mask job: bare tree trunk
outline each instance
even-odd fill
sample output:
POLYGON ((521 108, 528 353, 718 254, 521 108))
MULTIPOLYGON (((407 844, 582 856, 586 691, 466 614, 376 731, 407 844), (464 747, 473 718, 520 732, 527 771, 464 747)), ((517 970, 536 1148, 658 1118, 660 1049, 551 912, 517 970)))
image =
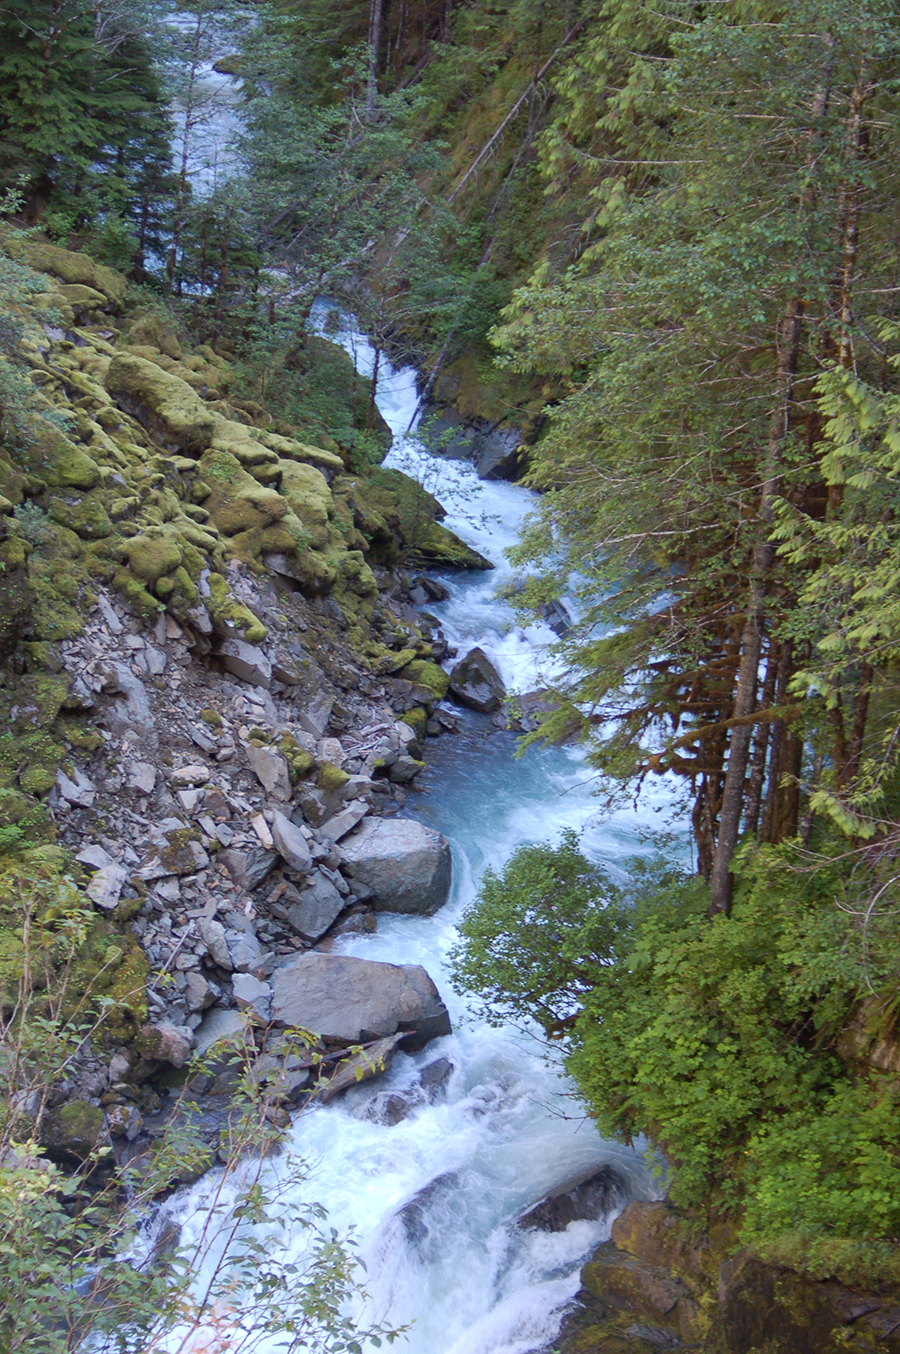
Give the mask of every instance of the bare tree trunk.
MULTIPOLYGON (((782 760, 782 748, 786 733, 786 726, 784 720, 778 720, 773 723, 769 761, 769 775, 759 840, 770 843, 773 839, 776 797, 781 774, 782 760)), ((793 645, 789 639, 782 646, 775 697, 776 705, 780 705, 784 700, 793 665, 793 645)))
MULTIPOLYGON (((747 787, 745 811, 745 831, 756 834, 758 827, 767 754, 771 732, 769 721, 763 721, 756 726, 756 733, 747 787)), ((760 700, 760 707, 763 711, 771 706, 774 698, 778 665, 778 656, 775 646, 770 643, 766 674, 760 700)))
POLYGON ((366 432, 370 432, 374 425, 376 405, 377 384, 382 351, 380 345, 375 347, 375 352, 371 382, 366 424, 366 432))
POLYGON ((366 118, 368 122, 373 118, 377 96, 377 79, 384 5, 384 0, 370 0, 369 10, 368 57, 368 77, 366 107, 366 118))

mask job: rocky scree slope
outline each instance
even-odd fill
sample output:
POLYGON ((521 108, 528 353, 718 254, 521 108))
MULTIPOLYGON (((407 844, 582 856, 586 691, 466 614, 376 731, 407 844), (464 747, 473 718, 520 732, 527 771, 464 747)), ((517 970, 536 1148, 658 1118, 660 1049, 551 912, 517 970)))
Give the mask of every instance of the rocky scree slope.
MULTIPOLYGON (((166 1120, 166 1086, 184 1079, 190 1058, 226 1043, 248 1067, 273 1056, 266 1043, 299 1021, 317 1038, 318 1094, 335 1090, 387 1066, 394 1046, 417 1047, 450 1029, 445 1008, 425 971, 328 955, 330 939, 345 930, 374 930, 377 910, 432 911, 447 899, 450 849, 438 834, 395 815, 421 767, 424 740, 454 727, 453 716, 438 707, 448 688, 443 635, 411 600, 442 595, 439 583, 404 572, 417 563, 480 569, 488 563, 440 525, 441 506, 407 476, 378 468, 354 473, 337 444, 311 446, 237 395, 229 362, 205 345, 188 351, 164 311, 128 307, 125 279, 82 255, 14 234, 4 248, 40 274, 22 305, 18 354, 36 392, 29 437, 0 448, 0 707, 0 832, 20 849, 51 842, 94 911, 79 980, 110 1000, 98 1038, 34 1107, 46 1147, 61 1159, 78 1161, 111 1134, 119 1164, 138 1161, 166 1120), (356 1044, 372 1045, 364 1056, 343 1050, 356 1044)), ((13 899, 3 912, 9 944, 0 947, 2 1000, 12 1001, 19 969, 13 899)), ((312 1086, 311 1059, 296 1053, 275 1099, 301 1102, 312 1086)), ((190 1091, 227 1098, 237 1072, 222 1059, 190 1091)), ((210 1143, 219 1142, 221 1103, 208 1113, 210 1143)))

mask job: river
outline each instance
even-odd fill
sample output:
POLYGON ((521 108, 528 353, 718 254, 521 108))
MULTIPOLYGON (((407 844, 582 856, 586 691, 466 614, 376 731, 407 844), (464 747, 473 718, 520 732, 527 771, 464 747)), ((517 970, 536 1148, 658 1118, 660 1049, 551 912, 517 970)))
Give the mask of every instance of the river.
MULTIPOLYGON (((584 833, 586 850, 613 866, 641 848, 639 831, 647 816, 621 813, 599 826, 589 773, 572 749, 536 749, 516 759, 514 735, 495 730, 487 717, 463 715, 463 732, 427 742, 427 767, 405 811, 449 837, 455 874, 450 902, 433 918, 380 915, 377 935, 344 937, 337 944, 344 953, 401 964, 420 963, 430 972, 450 1010, 454 1033, 414 1056, 398 1054, 387 1077, 352 1089, 339 1101, 300 1115, 291 1129, 291 1147, 313 1166, 309 1180, 297 1189, 296 1201, 318 1199, 339 1232, 355 1229, 371 1304, 359 1317, 411 1325, 408 1354, 520 1354, 543 1347, 557 1332, 562 1311, 579 1287, 579 1268, 595 1245, 607 1238, 614 1213, 555 1233, 518 1229, 515 1218, 560 1184, 610 1163, 622 1180, 626 1198, 656 1197, 658 1189, 639 1152, 602 1141, 573 1096, 571 1085, 532 1033, 494 1027, 474 1015, 452 989, 446 963, 460 916, 470 904, 485 866, 500 867, 520 843, 556 838, 568 826, 584 833), (367 1102, 380 1092, 410 1088, 422 1067, 443 1055, 454 1065, 445 1096, 391 1127, 363 1117, 367 1102), (397 1210, 431 1185, 417 1207, 417 1226, 407 1228, 397 1210)), ((493 572, 443 575, 451 596, 433 609, 460 655, 477 643, 490 655, 510 687, 525 691, 538 685, 554 636, 547 626, 518 627, 510 606, 495 595, 512 571, 502 552, 514 542, 533 498, 525 489, 503 482, 481 482, 469 462, 438 460, 405 433, 416 406, 415 371, 382 364, 377 404, 396 435, 387 463, 416 475, 448 508, 446 524, 497 564, 493 572)), ((201 1232, 213 1182, 207 1177, 169 1205, 187 1245, 201 1232)), ((335 336, 353 351, 361 372, 371 371, 372 351, 365 339, 347 330, 335 336)))

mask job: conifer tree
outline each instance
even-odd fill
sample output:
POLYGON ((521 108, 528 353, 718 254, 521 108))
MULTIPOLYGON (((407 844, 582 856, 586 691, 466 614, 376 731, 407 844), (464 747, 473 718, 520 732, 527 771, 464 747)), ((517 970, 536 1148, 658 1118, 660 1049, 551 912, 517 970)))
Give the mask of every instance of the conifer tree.
POLYGON ((713 880, 712 910, 730 907, 730 862, 742 828, 775 842, 799 827, 801 790, 815 770, 803 752, 833 718, 791 694, 791 677, 813 641, 791 624, 801 579, 795 561, 778 554, 773 534, 776 504, 783 499, 814 521, 830 510, 819 464, 822 424, 816 381, 822 371, 849 361, 874 372, 878 357, 863 310, 877 316, 881 292, 894 282, 890 246, 900 128, 893 84, 900 34, 893 8, 877 0, 847 6, 817 0, 783 11, 749 0, 700 19, 689 5, 606 7, 606 37, 596 37, 593 93, 602 116, 592 123, 584 112, 584 73, 574 91, 562 81, 563 109, 544 147, 557 182, 568 160, 592 156, 597 168, 581 263, 562 279, 539 278, 519 298, 500 337, 514 363, 553 372, 572 388, 535 458, 532 482, 549 492, 524 554, 535 561, 566 546, 557 587, 576 563, 590 604, 584 622, 565 645, 573 673, 567 699, 547 725, 551 733, 569 725, 592 731, 596 765, 625 781, 672 768, 691 784, 700 869, 713 880))

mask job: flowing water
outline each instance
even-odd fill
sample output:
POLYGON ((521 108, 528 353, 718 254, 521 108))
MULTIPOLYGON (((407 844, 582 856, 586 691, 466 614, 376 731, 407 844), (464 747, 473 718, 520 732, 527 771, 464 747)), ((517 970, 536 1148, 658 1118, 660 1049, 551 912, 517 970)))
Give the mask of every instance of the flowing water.
MULTIPOLYGON (((571 1095, 571 1087, 531 1034, 474 1019, 449 985, 447 959, 459 917, 471 901, 485 865, 500 866, 520 843, 556 838, 566 826, 585 831, 586 848, 612 865, 640 848, 640 818, 625 813, 592 828, 596 810, 588 774, 572 750, 535 750, 516 760, 514 738, 475 715, 463 718, 463 733, 428 741, 428 768, 406 804, 408 813, 443 832, 453 844, 454 878, 451 900, 434 918, 380 916, 377 935, 343 937, 341 952, 396 963, 421 963, 433 977, 450 1009, 454 1033, 414 1056, 398 1054, 387 1077, 353 1089, 337 1103, 300 1115, 292 1128, 293 1149, 313 1165, 313 1173, 296 1198, 320 1200, 339 1232, 354 1227, 367 1268, 368 1318, 412 1324, 409 1354, 520 1354, 543 1347, 556 1333, 562 1309, 579 1287, 579 1268, 594 1246, 608 1237, 613 1214, 554 1233, 517 1229, 514 1220, 556 1186, 610 1163, 622 1179, 625 1198, 654 1197, 657 1189, 639 1153, 603 1141, 571 1095), (412 1088, 422 1067, 442 1056, 454 1065, 445 1096, 391 1127, 362 1116, 372 1096, 412 1088), (418 1195, 413 1210, 399 1211, 418 1195)), ((444 576, 452 596, 434 608, 452 645, 463 653, 477 643, 490 655, 509 685, 523 691, 536 687, 554 635, 543 625, 519 629, 509 605, 495 597, 496 586, 512 577, 502 551, 515 541, 532 496, 507 482, 480 482, 468 462, 436 460, 415 441, 403 438, 416 406, 415 372, 382 366, 378 403, 397 438, 388 462, 416 475, 448 506, 447 524, 496 563, 494 572, 444 576)), ((201 1229, 212 1182, 208 1177, 174 1202, 187 1242, 201 1229)), ((355 352, 360 371, 371 370, 372 349, 348 330, 336 336, 355 352)))

